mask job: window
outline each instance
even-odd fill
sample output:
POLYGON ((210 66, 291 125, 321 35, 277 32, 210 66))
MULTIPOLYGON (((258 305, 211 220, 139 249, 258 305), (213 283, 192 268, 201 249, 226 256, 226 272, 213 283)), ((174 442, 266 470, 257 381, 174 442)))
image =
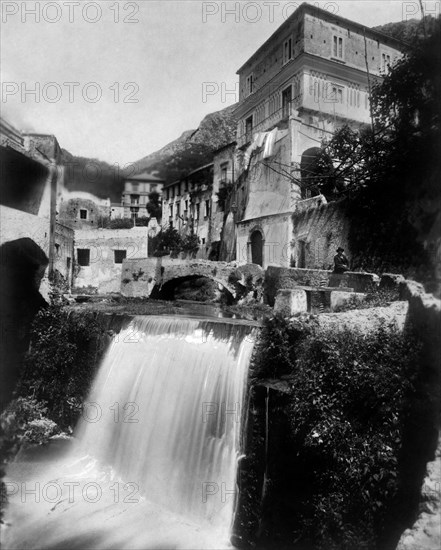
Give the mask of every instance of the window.
POLYGON ((152 184, 150 188, 150 192, 156 192, 157 190, 157 186, 156 184, 152 184))
POLYGON ((282 93, 282 109, 283 117, 285 117, 289 116, 290 112, 291 105, 292 99, 292 88, 290 85, 289 87, 285 89, 282 93))
POLYGON ((245 131, 247 140, 251 140, 251 136, 253 129, 253 117, 252 115, 245 120, 245 131))
POLYGON ((132 184, 132 190, 136 192, 137 192, 139 188, 139 184, 134 182, 132 184))
POLYGON ((127 255, 127 251, 125 250, 114 250, 114 263, 117 264, 122 264, 127 255))
POLYGON ((343 88, 332 84, 331 89, 331 93, 330 102, 339 103, 343 103, 343 88))
POLYGON ((292 59, 292 38, 290 38, 284 42, 283 51, 283 65, 292 59))
POLYGON ((228 169, 229 163, 227 162, 220 165, 220 182, 225 184, 226 182, 227 184, 228 173, 228 169))
POLYGON ((61 254, 60 253, 60 245, 57 243, 55 243, 55 250, 57 255, 61 254))
POLYGON ((382 52, 381 63, 381 71, 384 72, 388 72, 391 61, 391 58, 389 54, 383 53, 382 52))
POLYGON ((68 257, 66 259, 66 265, 68 273, 70 271, 71 263, 71 259, 72 258, 68 257))
POLYGON ((89 266, 90 264, 90 249, 77 249, 77 260, 79 265, 82 266, 89 266))
POLYGON ((198 202, 195 206, 196 210, 195 211, 195 219, 198 220, 199 220, 200 210, 200 205, 198 202))
POLYGON ((247 77, 246 78, 246 94, 247 96, 253 93, 253 84, 254 86, 253 78, 253 74, 251 74, 247 77))
POLYGON ((334 35, 333 38, 333 50, 332 54, 334 58, 343 59, 343 38, 334 35))
POLYGON ((139 206, 139 195, 136 195, 132 194, 131 196, 130 194, 131 201, 131 205, 134 206, 139 206))
POLYGON ((205 216, 207 219, 210 215, 210 200, 206 200, 205 203, 205 216))
POLYGON ((87 209, 80 209, 80 219, 88 220, 87 219, 88 217, 88 213, 87 209))

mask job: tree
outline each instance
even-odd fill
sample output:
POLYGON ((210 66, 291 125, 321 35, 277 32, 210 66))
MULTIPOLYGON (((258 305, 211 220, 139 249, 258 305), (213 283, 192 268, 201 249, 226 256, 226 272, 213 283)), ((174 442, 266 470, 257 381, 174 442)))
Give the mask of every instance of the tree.
POLYGON ((439 208, 441 196, 439 183, 441 172, 439 154, 440 146, 441 92, 441 25, 438 19, 432 35, 417 42, 414 47, 385 74, 383 80, 374 85, 371 96, 373 127, 365 126, 357 132, 345 126, 338 130, 332 139, 322 144, 321 153, 323 161, 330 156, 333 161, 333 167, 329 174, 329 178, 340 183, 339 195, 348 197, 351 217, 354 221, 351 233, 351 247, 355 253, 354 263, 357 267, 405 269, 410 266, 419 266, 424 270, 433 269, 433 260, 429 258, 423 242, 439 215, 439 208))
POLYGON ((162 202, 159 193, 155 192, 151 192, 149 195, 149 201, 146 206, 148 214, 152 218, 156 218, 159 222, 162 218, 162 202))

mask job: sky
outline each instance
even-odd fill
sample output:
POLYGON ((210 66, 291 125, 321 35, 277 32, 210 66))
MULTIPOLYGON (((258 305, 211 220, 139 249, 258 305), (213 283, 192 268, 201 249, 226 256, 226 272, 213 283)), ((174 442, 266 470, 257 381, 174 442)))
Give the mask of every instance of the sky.
MULTIPOLYGON (((195 129, 206 114, 222 109, 238 100, 237 70, 270 35, 276 30, 301 2, 269 0, 251 1, 150 0, 66 1, 1 1, 2 16, 1 51, 1 114, 20 130, 54 134, 62 147, 74 154, 126 165, 154 152, 189 129, 195 129)), ((365 25, 374 26, 420 16, 419 0, 400 1, 396 0, 336 0, 308 2, 365 25)), ((440 1, 423 2, 427 13, 439 12, 440 1)))

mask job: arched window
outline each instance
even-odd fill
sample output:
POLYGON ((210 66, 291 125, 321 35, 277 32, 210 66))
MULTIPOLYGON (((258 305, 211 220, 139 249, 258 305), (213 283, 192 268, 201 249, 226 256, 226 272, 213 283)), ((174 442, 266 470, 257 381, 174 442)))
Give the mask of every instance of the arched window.
POLYGON ((332 170, 333 166, 330 157, 324 155, 319 147, 312 147, 303 152, 300 165, 302 198, 305 199, 322 194, 327 198, 332 196, 335 187, 332 175, 332 170))
POLYGON ((251 263, 259 265, 263 267, 263 236, 260 230, 256 229, 251 234, 250 238, 251 258, 251 263))

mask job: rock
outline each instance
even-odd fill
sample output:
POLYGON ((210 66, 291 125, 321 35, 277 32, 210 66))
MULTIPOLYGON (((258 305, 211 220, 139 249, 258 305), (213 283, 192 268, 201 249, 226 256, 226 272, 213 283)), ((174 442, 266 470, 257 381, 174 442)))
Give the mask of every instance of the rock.
POLYGON ((356 303, 362 303, 366 297, 366 293, 350 292, 337 290, 335 291, 331 291, 330 296, 330 306, 332 311, 336 310, 336 309, 345 305, 352 301, 356 303))
POLYGON ((305 290, 301 289, 282 289, 277 292, 275 302, 274 311, 279 314, 285 317, 289 317, 297 313, 306 312, 307 310, 307 295, 305 290))
POLYGON ((398 289, 399 285, 405 281, 405 279, 401 274, 384 273, 381 277, 379 285, 380 289, 398 289))
POLYGON ((389 307, 376 307, 359 310, 354 310, 338 313, 324 313, 317 316, 317 320, 320 326, 326 329, 340 330, 341 329, 358 330, 363 333, 366 334, 377 329, 384 323, 387 325, 395 326, 398 330, 403 331, 406 322, 409 306, 407 302, 393 302, 389 307))
POLYGON ((409 300, 416 297, 423 295, 425 292, 423 285, 414 281, 405 280, 399 283, 399 296, 400 300, 409 300))

